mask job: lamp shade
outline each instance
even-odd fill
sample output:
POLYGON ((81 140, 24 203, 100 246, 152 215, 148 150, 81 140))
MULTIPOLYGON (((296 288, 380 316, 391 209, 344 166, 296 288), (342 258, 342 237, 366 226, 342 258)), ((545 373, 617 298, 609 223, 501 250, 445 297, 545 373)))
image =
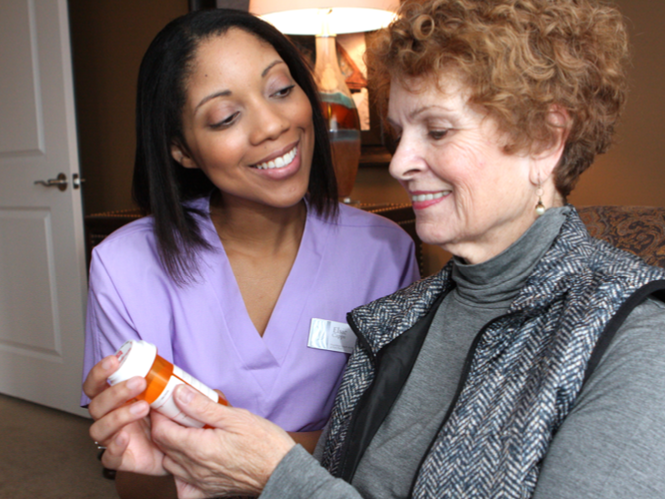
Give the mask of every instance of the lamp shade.
POLYGON ((335 34, 351 33, 375 30, 387 26, 394 18, 400 0, 259 0, 250 0, 249 11, 274 25, 283 33, 297 35, 316 35, 321 34, 322 18, 322 12, 327 13, 326 19, 330 33, 335 34))

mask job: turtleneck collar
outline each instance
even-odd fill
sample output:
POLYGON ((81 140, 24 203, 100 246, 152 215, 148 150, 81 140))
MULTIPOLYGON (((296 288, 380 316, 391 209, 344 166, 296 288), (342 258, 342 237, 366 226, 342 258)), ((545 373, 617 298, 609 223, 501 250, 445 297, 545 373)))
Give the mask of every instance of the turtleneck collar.
POLYGON ((472 265, 463 263, 460 259, 454 258, 452 277, 457 286, 454 292, 459 300, 485 306, 507 306, 517 295, 541 257, 550 247, 558 234, 570 208, 566 207, 550 208, 533 223, 531 227, 515 242, 500 254, 485 262, 472 265))

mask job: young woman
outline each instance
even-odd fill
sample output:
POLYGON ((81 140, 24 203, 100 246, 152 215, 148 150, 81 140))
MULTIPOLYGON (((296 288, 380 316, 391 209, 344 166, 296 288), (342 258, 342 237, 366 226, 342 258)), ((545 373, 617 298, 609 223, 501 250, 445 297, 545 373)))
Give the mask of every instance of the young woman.
MULTIPOLYGON (((339 204, 326 131, 311 76, 295 48, 273 27, 242 11, 220 10, 195 12, 171 22, 154 40, 144 58, 139 75, 137 110, 137 149, 133 192, 139 205, 151 215, 114 232, 93 251, 86 337, 84 400, 95 420, 121 422, 124 416, 149 413, 145 401, 124 406, 109 415, 108 395, 145 384, 139 379, 106 390, 105 378, 118 366, 113 354, 126 339, 141 339, 156 344, 160 354, 211 387, 222 390, 231 405, 250 410, 278 424, 311 450, 328 418, 347 357, 345 353, 308 347, 309 332, 324 321, 345 322, 347 311, 406 286, 419 277, 411 238, 396 225, 377 216, 339 204)), ((141 442, 141 452, 130 446, 124 458, 133 461, 135 453, 156 453, 143 430, 145 421, 120 432, 121 425, 94 438, 99 442, 141 442)), ((151 470, 138 472, 163 473, 158 459, 151 470)))

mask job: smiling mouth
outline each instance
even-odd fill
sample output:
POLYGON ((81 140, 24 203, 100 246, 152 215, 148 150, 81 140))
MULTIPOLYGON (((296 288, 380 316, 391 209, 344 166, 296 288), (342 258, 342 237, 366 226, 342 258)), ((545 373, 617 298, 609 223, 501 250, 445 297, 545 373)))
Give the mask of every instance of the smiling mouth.
POLYGON ((451 193, 451 190, 442 191, 435 193, 420 194, 411 196, 412 202, 420 202, 429 201, 441 198, 451 193))
POLYGON ((252 167, 263 170, 268 169, 274 169, 283 167, 290 164, 296 156, 297 152, 297 145, 293 149, 282 156, 273 159, 269 161, 257 164, 252 167))

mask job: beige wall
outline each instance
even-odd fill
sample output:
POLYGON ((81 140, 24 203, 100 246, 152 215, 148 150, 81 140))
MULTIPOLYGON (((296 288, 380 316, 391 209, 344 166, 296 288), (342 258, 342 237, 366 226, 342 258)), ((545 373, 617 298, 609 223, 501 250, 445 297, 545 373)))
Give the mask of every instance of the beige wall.
POLYGON ((601 156, 588 172, 583 175, 575 191, 570 198, 571 202, 580 206, 602 204, 665 206, 665 95, 663 83, 665 79, 665 2, 661 0, 617 0, 617 4, 628 19, 632 49, 632 64, 630 68, 631 91, 623 120, 617 131, 617 144, 605 155, 601 156))
MULTIPOLYGON (((86 214, 131 207, 130 190, 134 143, 134 102, 135 82, 141 57, 154 35, 170 20, 187 11, 187 0, 70 0, 70 11, 82 172, 87 181, 84 191, 86 214)), ((633 49, 633 63, 630 69, 632 89, 624 119, 618 130, 618 143, 583 176, 570 201, 578 206, 601 204, 665 206, 665 124, 665 94, 662 89, 665 78, 665 0, 617 0, 618 4, 628 19, 633 49)), ((365 168, 359 173, 353 197, 368 202, 408 201, 398 184, 390 178, 385 169, 365 168)), ((427 272, 435 272, 447 258, 436 249, 429 249, 426 255, 427 272)))

